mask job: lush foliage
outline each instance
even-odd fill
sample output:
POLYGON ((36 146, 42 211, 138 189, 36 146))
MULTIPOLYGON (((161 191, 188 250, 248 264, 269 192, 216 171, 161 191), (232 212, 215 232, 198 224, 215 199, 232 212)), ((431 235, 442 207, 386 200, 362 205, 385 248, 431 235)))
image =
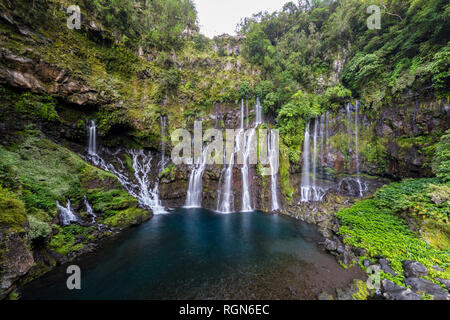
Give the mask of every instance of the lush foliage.
MULTIPOLYGON (((364 109, 376 108, 410 90, 420 92, 431 89, 436 96, 448 97, 450 80, 449 76, 450 56, 448 20, 450 6, 446 0, 418 1, 374 1, 346 0, 333 2, 317 0, 310 2, 287 3, 280 11, 273 13, 262 12, 243 20, 240 25, 240 32, 246 35, 243 41, 243 54, 248 60, 262 68, 264 81, 261 87, 257 86, 255 92, 261 99, 264 109, 277 114, 284 140, 292 150, 299 150, 303 128, 308 118, 326 109, 332 109, 353 97, 361 99, 364 109), (381 10, 381 29, 370 30, 367 26, 367 9, 368 5, 378 5, 381 10)), ((378 158, 379 151, 368 156, 378 158)), ((380 162, 385 160, 375 159, 380 162)))
MULTIPOLYGON (((448 250, 439 250, 432 247, 413 233, 403 219, 393 214, 390 208, 383 208, 379 206, 376 198, 374 199, 361 201, 348 209, 341 210, 337 215, 343 223, 339 233, 345 236, 344 242, 355 247, 360 247, 366 249, 369 257, 381 256, 387 258, 391 262, 391 266, 398 275, 394 278, 386 273, 384 276, 390 278, 400 284, 403 277, 403 270, 401 262, 405 260, 415 260, 420 262, 430 269, 433 265, 438 265, 445 269, 449 267, 449 262, 450 254, 448 250)), ((442 276, 449 277, 450 275, 443 275, 442 276)))
MULTIPOLYGON (((438 265, 444 269, 448 269, 450 256, 448 219, 450 212, 450 189, 448 185, 437 185, 438 179, 410 179, 399 183, 393 183, 378 190, 372 199, 360 201, 351 207, 336 213, 342 223, 339 233, 344 236, 344 242, 353 246, 366 249, 369 257, 383 256, 391 262, 391 266, 397 274, 395 278, 388 274, 384 274, 384 276, 395 281, 400 284, 403 277, 402 260, 416 260, 427 266, 431 273, 437 272, 430 267, 438 265), (420 233, 413 233, 405 220, 406 219, 422 232, 420 233)), ((449 278, 450 274, 442 273, 441 277, 449 278)))
POLYGON ((436 145, 436 150, 435 155, 432 166, 434 172, 437 176, 439 178, 444 182, 450 182, 450 129, 441 137, 441 141, 436 145))

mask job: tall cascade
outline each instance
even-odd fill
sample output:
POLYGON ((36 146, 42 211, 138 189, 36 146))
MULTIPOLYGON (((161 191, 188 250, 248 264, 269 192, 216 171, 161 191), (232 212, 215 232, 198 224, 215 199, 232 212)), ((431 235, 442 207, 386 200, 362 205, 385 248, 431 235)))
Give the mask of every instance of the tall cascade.
POLYGON ((258 99, 257 97, 256 110, 256 116, 255 120, 256 122, 255 124, 257 125, 262 123, 262 108, 259 97, 258 99))
POLYGON ((71 207, 71 203, 69 199, 67 199, 66 207, 61 206, 59 202, 57 200, 56 204, 59 211, 59 216, 61 224, 61 225, 66 226, 70 225, 73 222, 78 222, 78 219, 71 207))
POLYGON ((360 197, 363 197, 363 189, 360 177, 360 172, 359 153, 358 130, 358 124, 359 106, 359 102, 360 101, 356 100, 355 122, 355 153, 356 169, 357 181, 359 188, 359 193, 360 197))
MULTIPOLYGON (((253 210, 252 208, 249 187, 249 160, 251 152, 251 148, 255 146, 255 136, 256 132, 255 128, 250 128, 247 132, 243 137, 243 164, 241 168, 242 178, 242 212, 249 212, 253 210)), ((242 117, 245 115, 243 113, 244 105, 242 100, 241 113, 241 131, 244 135, 243 121, 242 117)), ((248 104, 246 109, 247 127, 248 125, 248 104)))
MULTIPOLYGON (((309 121, 305 129, 303 156, 302 178, 301 187, 301 202, 322 201, 325 194, 325 190, 321 187, 317 185, 318 147, 318 142, 319 126, 321 126, 319 121, 319 117, 316 116, 314 121, 313 142, 313 149, 312 158, 311 160, 310 148, 310 138, 311 140, 310 131, 310 123, 309 121), (311 162, 312 160, 312 169, 311 166, 311 162), (312 174, 312 180, 310 175, 312 174)), ((322 144, 323 142, 323 137, 321 136, 322 144)), ((322 134, 322 130, 320 130, 320 134, 322 134)))
POLYGON ((271 174, 271 197, 272 203, 271 201, 272 212, 280 209, 278 198, 277 189, 277 176, 279 165, 279 151, 278 147, 279 143, 279 136, 274 130, 270 130, 268 141, 268 149, 269 159, 271 174))
POLYGON ((310 173, 310 122, 308 122, 305 129, 304 141, 303 152, 302 156, 303 156, 302 174, 301 185, 301 202, 306 202, 310 201, 311 197, 310 173))
POLYGON ((202 203, 203 183, 203 176, 206 165, 207 157, 207 150, 206 148, 203 150, 201 162, 202 163, 194 165, 194 166, 191 172, 189 180, 189 184, 187 194, 185 205, 186 208, 200 208, 202 203))
POLYGON ((97 154, 97 135, 96 124, 94 120, 91 120, 89 123, 88 129, 89 133, 88 144, 88 151, 89 155, 93 156, 97 154))
POLYGON ((317 190, 316 186, 317 168, 317 161, 318 155, 317 148, 318 128, 318 118, 316 115, 314 123, 313 148, 313 156, 312 177, 312 185, 313 199, 316 200, 317 190))
MULTIPOLYGON (((229 162, 224 168, 222 173, 223 181, 223 187, 218 192, 217 211, 223 213, 229 213, 233 212, 234 208, 234 195, 231 188, 233 176, 234 157, 236 152, 236 146, 235 151, 231 154, 229 162)), ((237 140, 239 135, 237 135, 236 138, 237 140)))

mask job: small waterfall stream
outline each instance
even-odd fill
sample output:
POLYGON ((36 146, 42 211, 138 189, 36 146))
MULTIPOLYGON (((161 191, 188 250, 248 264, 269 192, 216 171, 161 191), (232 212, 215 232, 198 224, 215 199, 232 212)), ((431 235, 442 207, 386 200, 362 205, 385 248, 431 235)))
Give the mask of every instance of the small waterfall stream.
POLYGON ((221 213, 230 213, 234 211, 234 195, 231 188, 233 176, 234 159, 235 151, 231 156, 228 164, 224 168, 224 172, 222 173, 223 179, 223 184, 222 188, 218 192, 218 198, 217 211, 221 213))
POLYGON ((69 199, 67 199, 66 207, 61 206, 59 202, 57 200, 56 204, 59 211, 59 216, 60 222, 62 226, 67 226, 69 225, 73 222, 78 222, 78 218, 73 211, 71 207, 71 203, 69 199))
POLYGON ((277 131, 270 130, 268 141, 268 148, 271 177, 271 206, 273 212, 280 209, 277 190, 277 176, 279 165, 279 136, 277 131))
POLYGON ((133 161, 134 176, 139 185, 137 197, 141 205, 147 208, 151 208, 154 214, 158 214, 165 213, 165 211, 161 204, 159 198, 158 183, 156 181, 153 189, 150 188, 150 182, 148 178, 150 174, 151 164, 152 159, 151 155, 145 153, 144 150, 130 150, 129 153, 132 157, 133 161))
POLYGON ((363 197, 363 188, 360 177, 360 173, 359 152, 358 131, 358 126, 359 106, 359 102, 360 101, 356 100, 355 121, 355 153, 356 169, 357 181, 359 188, 359 193, 360 197, 363 197))
POLYGON ((255 120, 255 125, 258 125, 262 123, 263 122, 262 117, 262 108, 259 97, 257 100, 255 110, 256 115, 255 120))
POLYGON ((194 164, 190 175, 188 188, 185 205, 186 208, 200 208, 202 204, 203 186, 203 176, 206 165, 207 157, 207 149, 205 148, 202 154, 202 159, 200 164, 194 164))
POLYGON ((310 201, 311 197, 310 172, 310 122, 308 122, 305 128, 304 143, 303 152, 302 156, 303 156, 302 174, 301 185, 301 202, 306 202, 310 201))
POLYGON ((88 200, 86 196, 84 196, 84 202, 86 210, 86 211, 92 218, 92 223, 95 223, 97 216, 93 210, 93 209, 88 200))
POLYGON ((89 123, 88 130, 89 134, 88 143, 88 154, 92 156, 97 154, 97 132, 95 120, 91 120, 89 123))

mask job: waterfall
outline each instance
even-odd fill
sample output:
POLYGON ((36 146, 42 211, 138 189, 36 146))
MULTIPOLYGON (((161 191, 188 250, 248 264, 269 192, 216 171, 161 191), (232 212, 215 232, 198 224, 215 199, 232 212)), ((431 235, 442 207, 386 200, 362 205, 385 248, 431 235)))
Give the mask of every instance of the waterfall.
POLYGON ((88 151, 89 155, 96 155, 97 153, 97 146, 96 137, 97 139, 96 125, 95 120, 91 120, 89 124, 88 130, 89 132, 88 151))
POLYGON ((232 189, 233 176, 234 158, 236 153, 240 152, 241 140, 244 136, 242 128, 235 137, 235 143, 234 152, 232 152, 230 156, 229 163, 225 165, 222 172, 221 181, 223 177, 223 181, 222 188, 218 190, 217 206, 217 211, 221 213, 230 213, 234 211, 234 195, 232 189))
POLYGON ((317 186, 317 170, 318 162, 317 164, 318 154, 318 143, 319 119, 316 115, 314 122, 313 143, 312 166, 312 183, 310 178, 311 170, 310 165, 311 161, 310 148, 310 122, 306 125, 305 132, 303 154, 302 179, 301 184, 301 202, 322 201, 325 194, 325 190, 321 187, 317 186))
POLYGON ((61 206, 59 202, 57 200, 56 204, 59 211, 59 216, 61 224, 61 225, 66 226, 70 225, 73 222, 78 222, 78 218, 77 217, 74 213, 71 207, 71 203, 69 199, 67 199, 66 207, 61 206))
POLYGON ((325 114, 322 114, 320 118, 320 168, 321 176, 323 176, 324 170, 324 166, 325 148, 325 142, 326 144, 325 135, 325 114))
POLYGON ((190 175, 188 188, 185 205, 186 208, 200 208, 202 203, 203 181, 203 176, 206 164, 207 158, 207 149, 205 148, 202 154, 202 159, 200 164, 194 165, 190 175))
POLYGON ((248 129, 249 125, 249 114, 248 105, 248 101, 246 101, 246 126, 248 129))
POLYGON ((256 122, 255 124, 257 125, 262 123, 262 108, 260 103, 260 99, 258 98, 257 97, 256 110, 256 122))
POLYGON ((269 158, 271 173, 271 189, 272 207, 272 211, 280 210, 280 206, 278 201, 277 186, 277 174, 279 166, 279 151, 278 147, 279 143, 278 138, 279 140, 278 134, 276 134, 274 130, 270 130, 268 141, 268 148, 269 158))
POLYGON ((97 217, 94 211, 93 211, 92 207, 88 201, 87 197, 85 195, 84 198, 84 203, 86 208, 86 212, 92 217, 92 223, 95 223, 95 221, 97 217))
POLYGON ((352 103, 347 103, 346 107, 347 119, 347 127, 349 143, 349 154, 353 153, 352 152, 352 144, 351 137, 352 139, 351 117, 351 111, 350 109, 352 105, 350 104, 352 103))
POLYGON ((357 182, 359 186, 359 191, 360 197, 363 197, 363 189, 360 177, 359 153, 358 131, 358 120, 359 106, 359 102, 360 101, 356 100, 355 123, 355 154, 356 168, 357 182))
POLYGON ((218 200, 217 211, 223 213, 229 213, 233 212, 234 208, 234 196, 231 187, 233 175, 233 160, 235 153, 233 153, 230 158, 230 162, 226 166, 223 173, 224 181, 222 190, 219 190, 218 195, 218 200))
POLYGON ((240 119, 240 129, 243 130, 244 128, 244 123, 245 119, 244 112, 244 101, 242 98, 241 102, 240 119))
POLYGON ((156 181, 153 189, 150 188, 150 183, 148 179, 150 173, 152 156, 145 154, 143 150, 130 150, 129 152, 132 157, 133 161, 134 176, 139 185, 137 197, 140 203, 144 207, 152 209, 154 214, 160 214, 165 212, 163 208, 159 199, 158 184, 156 181))
POLYGON ((161 166, 160 171, 163 171, 165 167, 165 134, 166 122, 166 118, 165 116, 161 116, 160 119, 161 125, 160 123, 161 131, 161 150, 162 156, 160 166, 161 166))
MULTIPOLYGON (((249 157, 250 159, 251 148, 255 146, 255 142, 254 140, 256 132, 255 128, 249 129, 244 135, 243 121, 241 121, 241 131, 243 135, 243 164, 241 168, 242 180, 242 212, 249 212, 253 210, 251 204, 250 194, 249 187, 249 157)), ((248 124, 248 104, 247 106, 247 126, 248 124)), ((243 113, 241 111, 241 116, 243 113)))
POLYGON ((314 194, 313 195, 313 199, 316 200, 316 187, 317 167, 317 160, 318 156, 317 147, 318 125, 318 118, 316 115, 314 123, 313 148, 313 157, 312 178, 312 190, 314 194))
POLYGON ((106 161, 97 154, 88 158, 97 166, 106 171, 110 172, 116 176, 121 184, 129 194, 138 199, 140 206, 146 209, 151 209, 154 214, 161 214, 166 212, 162 206, 159 199, 158 182, 155 183, 154 188, 150 188, 150 183, 147 177, 150 175, 151 163, 152 158, 142 150, 128 150, 127 152, 131 157, 133 161, 134 177, 137 182, 137 184, 130 178, 121 159, 117 157, 114 159, 121 165, 117 169, 113 164, 106 161))
POLYGON ((304 141, 303 154, 302 176, 301 183, 301 202, 308 202, 310 199, 311 188, 310 183, 310 126, 310 122, 308 122, 305 129, 304 141))

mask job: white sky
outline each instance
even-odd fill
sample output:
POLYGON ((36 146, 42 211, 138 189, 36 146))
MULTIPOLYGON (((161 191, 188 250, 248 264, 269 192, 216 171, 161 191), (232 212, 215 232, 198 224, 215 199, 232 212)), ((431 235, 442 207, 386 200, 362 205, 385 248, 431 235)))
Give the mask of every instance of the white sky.
MULTIPOLYGON (((291 0, 194 0, 198 13, 200 29, 201 33, 209 37, 211 37, 225 33, 233 35, 235 34, 235 26, 239 23, 241 18, 249 17, 253 14, 262 11, 267 11, 271 13, 278 10, 281 10, 284 4, 291 0)), ((292 1, 295 3, 298 1, 292 1)))

